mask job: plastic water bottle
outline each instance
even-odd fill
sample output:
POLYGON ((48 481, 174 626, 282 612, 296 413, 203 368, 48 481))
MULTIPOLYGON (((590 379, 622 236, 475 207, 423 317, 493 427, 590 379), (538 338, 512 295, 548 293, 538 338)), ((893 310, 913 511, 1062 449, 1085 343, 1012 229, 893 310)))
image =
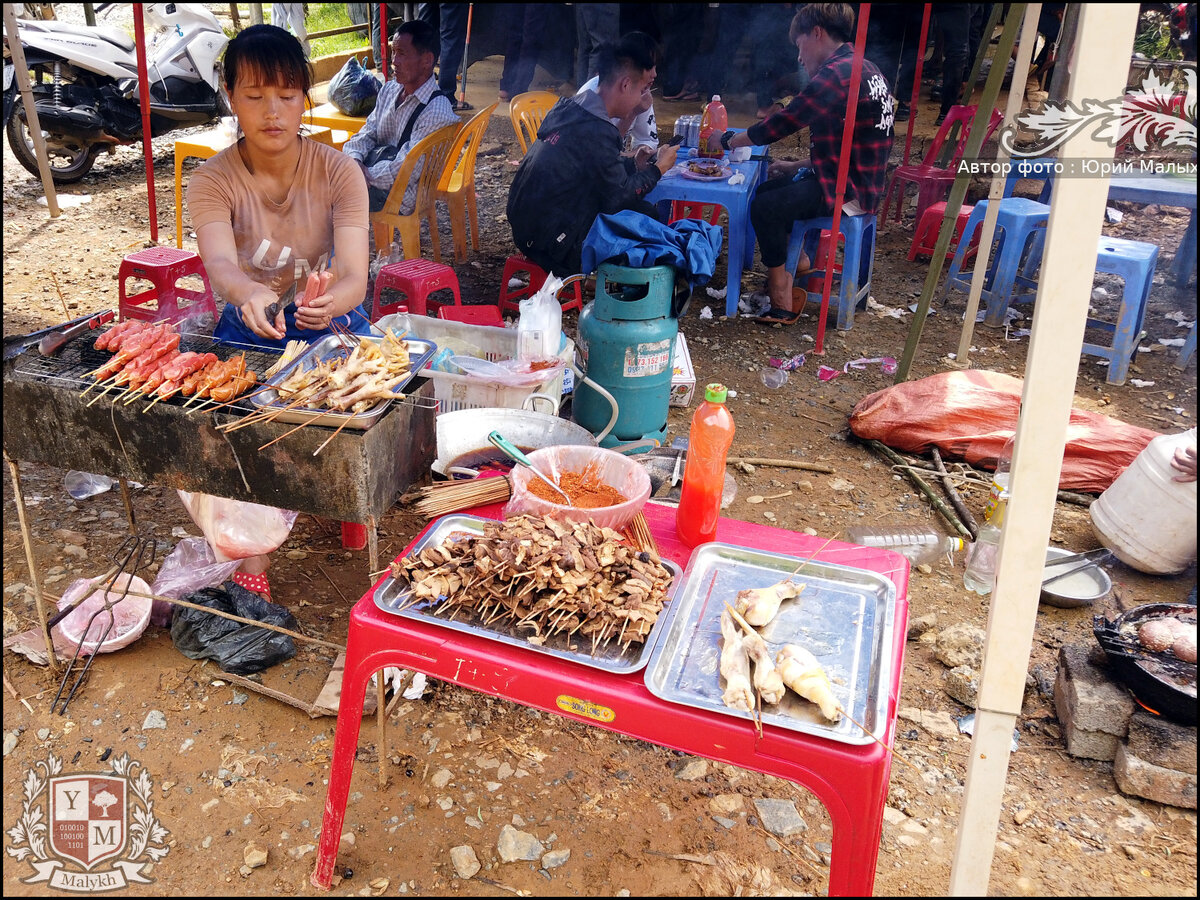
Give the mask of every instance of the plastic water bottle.
POLYGON ((1006 496, 998 501, 990 519, 980 528, 968 554, 964 582, 965 587, 970 591, 986 596, 990 593, 994 585, 999 544, 1007 503, 1006 496))
POLYGON ((688 547, 715 540, 725 478, 726 459, 734 437, 735 425, 726 404, 727 390, 724 384, 707 384, 704 400, 694 413, 690 429, 686 463, 676 519, 677 536, 688 547))
POLYGON ((72 498, 78 500, 82 500, 109 491, 115 482, 112 478, 103 475, 87 473, 71 469, 64 478, 64 487, 72 498))
POLYGON ((862 546, 888 549, 905 556, 913 565, 932 564, 964 547, 964 542, 961 538, 946 536, 932 529, 875 529, 863 527, 858 527, 847 530, 848 541, 862 546))
POLYGON ((721 101, 720 95, 713 95, 712 100, 708 103, 702 116, 699 137, 699 148, 696 156, 712 158, 723 158, 724 150, 719 146, 714 150, 709 149, 709 137, 722 135, 728 128, 728 121, 727 112, 721 101))
POLYGON ((1011 465, 1015 442, 1015 435, 1007 440, 997 458, 989 497, 984 512, 985 520, 990 520, 999 502, 1010 498, 1011 474, 1011 465))

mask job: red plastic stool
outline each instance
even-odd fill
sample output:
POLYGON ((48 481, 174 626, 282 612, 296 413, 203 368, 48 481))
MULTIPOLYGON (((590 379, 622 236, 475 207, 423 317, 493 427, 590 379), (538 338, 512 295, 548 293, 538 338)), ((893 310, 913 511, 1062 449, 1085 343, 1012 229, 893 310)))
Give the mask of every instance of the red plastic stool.
POLYGON ((418 315, 427 315, 427 304, 436 308, 445 305, 429 296, 436 291, 446 289, 453 291, 454 305, 461 305, 459 284, 455 271, 448 265, 420 258, 403 260, 385 265, 380 269, 375 281, 371 318, 372 322, 377 321, 381 316, 400 311, 400 307, 407 307, 408 311, 418 315), (386 287, 404 292, 405 298, 388 304, 380 304, 381 290, 386 287))
POLYGON ((456 306, 444 305, 438 311, 438 318, 473 325, 504 327, 504 320, 498 306, 483 304, 485 305, 462 305, 456 306))
POLYGON ((216 317, 214 293, 199 255, 191 251, 173 248, 157 247, 140 250, 123 258, 119 268, 119 319, 133 318, 148 321, 168 321, 174 323, 201 313, 208 313, 216 317), (141 278, 154 285, 149 289, 133 295, 127 293, 128 278, 141 278), (203 281, 203 290, 197 291, 179 287, 179 280, 194 275, 203 281))
MULTIPOLYGON (((909 260, 915 260, 918 255, 933 256, 947 204, 943 201, 930 205, 920 217, 908 255, 909 260)), ((958 216, 954 235, 947 249, 947 260, 951 259, 964 231, 973 209, 973 205, 962 205, 958 216)), ((964 258, 970 258, 974 252, 971 248, 977 247, 980 233, 976 230, 964 258)))
MULTIPOLYGON (((542 268, 522 255, 516 255, 507 257, 502 276, 498 307, 501 313, 519 314, 519 301, 534 294, 542 287, 548 275, 542 268), (509 288, 510 279, 522 273, 528 274, 528 285, 509 288)), ((559 298, 563 311, 582 310, 582 281, 576 281, 567 287, 568 299, 564 302, 559 298)))
POLYGON ((674 222, 683 219, 700 219, 712 225, 717 225, 722 208, 719 204, 710 204, 695 202, 674 200, 671 206, 670 222, 674 222))

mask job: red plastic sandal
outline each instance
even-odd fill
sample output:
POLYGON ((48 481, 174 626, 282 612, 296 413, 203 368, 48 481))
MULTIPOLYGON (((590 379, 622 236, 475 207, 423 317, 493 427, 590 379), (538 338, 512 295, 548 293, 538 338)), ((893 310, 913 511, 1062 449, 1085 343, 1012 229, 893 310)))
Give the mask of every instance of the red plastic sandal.
POLYGON ((233 573, 232 580, 237 584, 250 591, 258 594, 268 601, 272 602, 271 594, 268 580, 265 574, 256 574, 252 575, 240 571, 233 573))

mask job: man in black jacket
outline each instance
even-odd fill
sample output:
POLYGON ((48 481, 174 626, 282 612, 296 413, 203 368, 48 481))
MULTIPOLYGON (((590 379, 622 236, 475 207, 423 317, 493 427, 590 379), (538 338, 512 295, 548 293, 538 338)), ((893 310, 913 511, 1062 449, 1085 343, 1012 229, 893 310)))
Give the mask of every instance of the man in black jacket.
POLYGON ((643 146, 634 157, 621 156, 622 134, 617 123, 628 122, 650 103, 650 89, 656 75, 654 42, 646 35, 634 31, 600 51, 598 91, 586 91, 558 102, 544 119, 537 139, 521 163, 511 187, 506 212, 517 248, 540 267, 561 277, 580 272, 582 244, 597 215, 633 208, 654 217, 654 207, 644 199, 675 161, 676 147, 660 147, 657 153, 643 146))

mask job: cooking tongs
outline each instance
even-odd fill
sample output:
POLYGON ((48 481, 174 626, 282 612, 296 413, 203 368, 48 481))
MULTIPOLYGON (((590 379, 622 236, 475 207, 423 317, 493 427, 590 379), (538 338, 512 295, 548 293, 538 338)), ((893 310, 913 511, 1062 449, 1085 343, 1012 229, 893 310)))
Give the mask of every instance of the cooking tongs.
MULTIPOLYGON (((157 543, 153 537, 129 536, 122 544, 112 558, 116 565, 108 574, 97 579, 97 583, 103 581, 104 603, 88 619, 86 625, 82 630, 73 655, 63 675, 58 691, 50 708, 52 714, 62 697, 62 703, 58 713, 65 717, 68 705, 85 679, 96 654, 104 644, 115 625, 114 606, 124 600, 129 592, 133 577, 139 570, 154 565, 157 543), (71 676, 79 665, 79 657, 91 633, 93 623, 102 613, 107 615, 108 621, 98 641, 94 641, 95 647, 80 668, 67 695, 63 699, 63 693, 71 676), (125 583, 119 594, 114 590, 122 575, 126 575, 125 583)), ((57 624, 96 591, 92 591, 51 618, 47 624, 50 628, 57 624)))
POLYGON ((36 343, 42 356, 51 356, 68 341, 84 331, 97 328, 115 318, 115 311, 107 310, 100 313, 92 313, 49 328, 43 329, 24 335, 4 339, 3 360, 9 360, 19 355, 36 343))

